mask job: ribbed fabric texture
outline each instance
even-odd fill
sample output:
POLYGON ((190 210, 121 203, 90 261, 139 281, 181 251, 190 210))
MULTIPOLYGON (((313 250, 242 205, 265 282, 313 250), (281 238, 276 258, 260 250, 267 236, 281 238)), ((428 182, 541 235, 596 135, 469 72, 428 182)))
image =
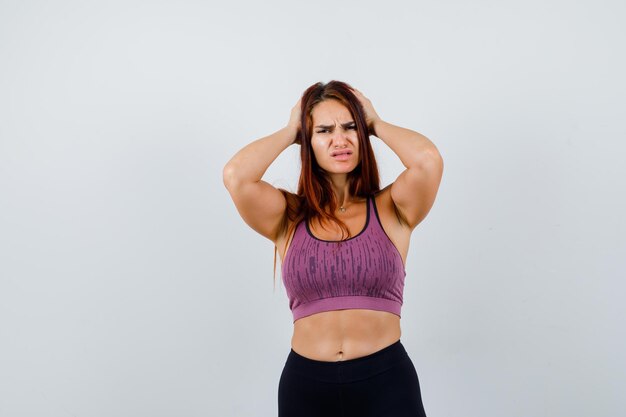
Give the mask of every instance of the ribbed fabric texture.
POLYGON ((404 281, 406 273, 400 253, 383 230, 373 196, 367 198, 367 214, 365 227, 360 233, 344 241, 326 241, 314 237, 305 219, 299 223, 282 265, 282 276, 294 322, 300 318, 320 312, 344 309, 366 309, 387 311, 400 316, 403 299, 404 281))

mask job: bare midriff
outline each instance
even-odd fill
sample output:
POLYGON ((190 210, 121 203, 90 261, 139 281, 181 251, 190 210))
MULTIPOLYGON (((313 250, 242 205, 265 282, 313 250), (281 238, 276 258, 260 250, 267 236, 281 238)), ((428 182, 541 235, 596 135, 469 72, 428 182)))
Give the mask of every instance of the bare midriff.
POLYGON ((400 319, 398 315, 384 311, 361 309, 346 309, 318 313, 298 319, 294 323, 294 331, 291 343, 293 350, 302 356, 315 360, 333 362, 358 358, 374 353, 398 341, 401 336, 400 319))

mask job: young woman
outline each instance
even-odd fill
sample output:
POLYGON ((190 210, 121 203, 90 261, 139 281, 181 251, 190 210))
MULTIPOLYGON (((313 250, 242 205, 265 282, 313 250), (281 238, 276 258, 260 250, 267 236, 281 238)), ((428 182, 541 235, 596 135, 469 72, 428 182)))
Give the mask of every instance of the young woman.
POLYGON ((414 131, 390 124, 379 117, 369 100, 362 93, 342 81, 312 84, 292 109, 287 126, 242 148, 223 168, 224 182, 242 219, 253 229, 273 242, 281 255, 283 279, 294 321, 292 343, 278 386, 278 417, 412 417, 425 416, 417 373, 401 341, 400 321, 406 261, 411 233, 426 216, 434 203, 443 172, 443 160, 436 147, 428 138, 414 131), (260 178, 280 153, 292 144, 299 144, 302 167, 296 194, 272 186, 260 178), (406 168, 393 183, 381 190, 377 165, 369 138, 370 134, 378 137, 396 153, 406 168))

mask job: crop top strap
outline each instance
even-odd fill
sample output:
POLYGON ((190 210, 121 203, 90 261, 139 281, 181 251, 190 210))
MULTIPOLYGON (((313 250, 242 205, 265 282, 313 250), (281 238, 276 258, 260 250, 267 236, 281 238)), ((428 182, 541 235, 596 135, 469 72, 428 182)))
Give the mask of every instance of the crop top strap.
POLYGON ((369 227, 372 227, 377 229, 380 231, 384 232, 375 201, 375 195, 372 193, 368 198, 370 206, 370 223, 369 227))

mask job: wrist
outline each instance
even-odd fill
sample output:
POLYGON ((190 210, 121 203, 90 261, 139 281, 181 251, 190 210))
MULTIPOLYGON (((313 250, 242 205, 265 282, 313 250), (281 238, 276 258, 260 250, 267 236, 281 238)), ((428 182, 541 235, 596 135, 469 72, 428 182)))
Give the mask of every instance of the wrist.
POLYGON ((289 145, 296 143, 299 143, 297 142, 297 138, 299 131, 299 126, 294 125, 290 124, 288 124, 282 129, 286 132, 289 139, 289 145))
POLYGON ((378 137, 377 133, 375 133, 379 130, 377 129, 380 125, 382 121, 382 119, 378 118, 374 118, 370 124, 370 134, 371 134, 378 137))

